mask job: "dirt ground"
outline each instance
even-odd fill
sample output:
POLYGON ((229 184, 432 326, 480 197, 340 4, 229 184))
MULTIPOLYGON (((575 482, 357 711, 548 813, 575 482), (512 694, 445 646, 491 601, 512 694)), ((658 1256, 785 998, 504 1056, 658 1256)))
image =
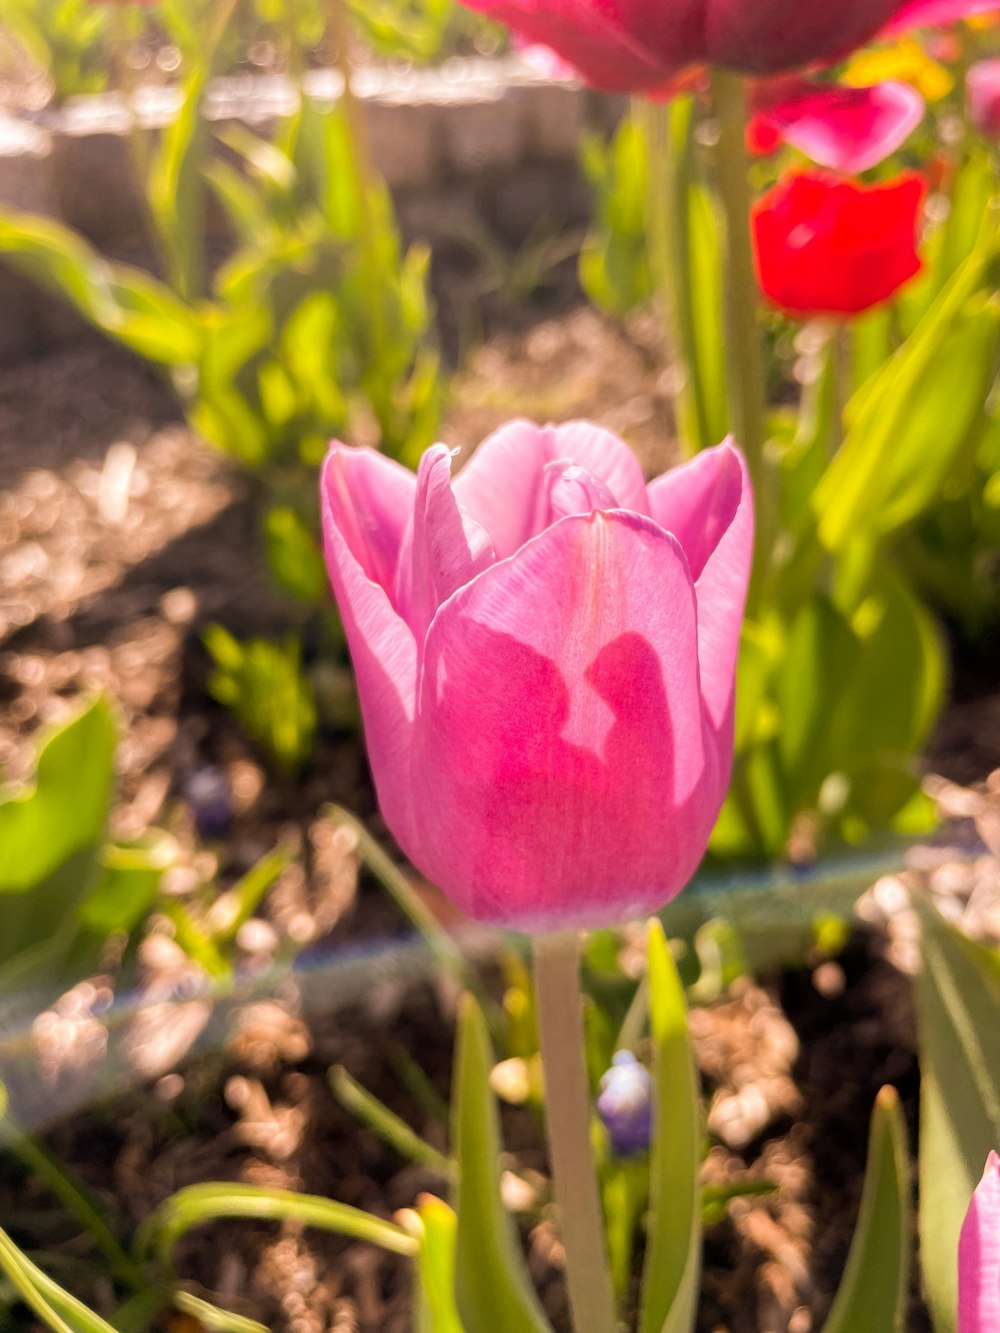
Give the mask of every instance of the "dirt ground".
MULTIPOLYGON (((13 777, 24 771, 31 734, 83 689, 108 688, 120 702, 123 730, 118 831, 135 833, 157 820, 185 839, 185 814, 177 798, 199 765, 218 764, 228 774, 238 808, 232 836, 190 873, 227 882, 280 839, 303 854, 281 880, 257 929, 240 942, 247 963, 280 954, 282 943, 316 947, 316 972, 309 988, 291 979, 231 1009, 220 1031, 204 1001, 182 1002, 191 967, 166 935, 151 939, 140 962, 163 1005, 148 1008, 130 1031, 132 1090, 102 1101, 106 996, 98 979, 51 1003, 30 1029, 29 1099, 45 1105, 46 1142, 117 1209, 124 1236, 172 1189, 215 1177, 304 1189, 388 1215, 444 1182, 402 1161, 337 1107, 325 1076, 340 1063, 438 1146, 444 1133, 433 1100, 408 1088, 401 1052, 415 1052, 438 1097, 447 1098, 455 997, 447 987, 388 967, 348 984, 346 963, 400 935, 405 923, 385 893, 356 874, 353 843, 316 814, 323 801, 340 801, 380 830, 360 746, 352 736, 329 733, 297 785, 272 776, 227 713, 207 698, 200 630, 216 619, 238 634, 271 633, 288 623, 289 606, 267 586, 245 483, 189 433, 168 390, 142 365, 93 337, 62 350, 0 371, 0 763, 13 777)), ((1000 696, 979 695, 952 710, 941 730, 937 792, 953 825, 905 877, 874 885, 861 907, 872 928, 858 931, 837 959, 816 956, 794 971, 742 983, 691 1015, 713 1143, 705 1178, 719 1183, 745 1172, 777 1187, 766 1197, 735 1200, 707 1233, 702 1333, 807 1333, 820 1325, 842 1269, 860 1193, 868 1116, 878 1087, 896 1084, 915 1130, 917 1074, 908 978, 914 955, 905 884, 922 882, 949 913, 979 933, 1000 935, 998 786, 985 783, 1000 763, 1000 696)), ((466 448, 511 415, 593 417, 626 436, 652 472, 670 456, 669 383, 658 368, 656 324, 640 318, 623 331, 585 310, 566 308, 486 341, 456 382, 444 439, 466 448)), ((179 1270, 191 1287, 284 1333, 408 1329, 406 1265, 370 1248, 295 1228, 225 1224, 191 1234, 179 1251, 179 1270)), ((78 1282, 82 1252, 40 1185, 0 1158, 0 1209, 10 1230, 48 1210, 48 1245, 78 1282)), ((558 1243, 545 1211, 526 1236, 531 1266, 558 1329, 566 1326, 558 1243)), ((538 1124, 526 1110, 505 1110, 506 1146, 523 1168, 544 1171, 538 1124)), ((83 1280, 80 1293, 106 1303, 110 1291, 83 1280)), ((928 1327, 915 1295, 909 1330, 928 1327)))

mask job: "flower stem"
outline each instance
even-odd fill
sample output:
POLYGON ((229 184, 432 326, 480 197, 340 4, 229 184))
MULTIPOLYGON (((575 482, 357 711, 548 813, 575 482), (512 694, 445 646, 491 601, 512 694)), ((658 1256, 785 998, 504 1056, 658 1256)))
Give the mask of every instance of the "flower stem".
POLYGON ((754 486, 757 517, 757 532, 753 585, 757 588, 770 557, 773 537, 773 500, 765 463, 765 384, 760 330, 757 318, 758 297, 750 229, 750 195, 745 134, 747 109, 745 84, 740 76, 714 67, 711 73, 711 86, 719 133, 716 162, 717 185, 724 217, 724 264, 727 353, 729 364, 728 388, 731 429, 746 458, 754 486))
POLYGON ((590 1133, 591 1117, 590 1094, 584 1059, 583 1010, 580 982, 580 938, 575 933, 558 933, 534 939, 534 970, 541 1051, 544 1074, 547 1133, 554 1188, 566 1261, 566 1276, 575 1333, 613 1333, 617 1324, 590 1133))
POLYGON ((689 134, 693 111, 693 98, 686 95, 662 104, 646 98, 633 99, 634 113, 644 131, 649 153, 649 168, 646 195, 646 231, 651 274, 668 347, 678 374, 675 407, 681 452, 688 458, 714 443, 698 355, 692 280, 689 204, 689 134))

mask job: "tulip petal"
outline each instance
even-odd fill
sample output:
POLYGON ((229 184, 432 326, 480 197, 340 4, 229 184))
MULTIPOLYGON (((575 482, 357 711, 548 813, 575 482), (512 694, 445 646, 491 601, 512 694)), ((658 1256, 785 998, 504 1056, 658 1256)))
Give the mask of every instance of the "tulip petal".
POLYGON ((404 541, 397 570, 395 604, 409 625, 419 646, 439 605, 494 560, 493 546, 485 530, 464 512, 454 496, 451 483, 451 451, 440 443, 427 450, 420 461, 413 516, 404 541))
POLYGON ((637 92, 657 89, 680 67, 666 62, 650 45, 631 34, 609 14, 592 12, 582 0, 547 0, 546 4, 533 0, 463 0, 468 7, 499 23, 507 25, 522 38, 550 48, 577 71, 590 86, 606 92, 637 92))
POLYGON ((323 494, 339 533, 366 576, 391 594, 394 586, 398 561, 405 533, 412 514, 417 480, 409 469, 368 448, 349 448, 334 442, 324 469, 323 494))
POLYGON ((947 25, 977 14, 995 11, 998 7, 997 0, 905 0, 879 35, 888 37, 914 28, 947 25))
POLYGON ((995 1333, 1000 1327, 1000 1156, 990 1151, 983 1177, 973 1196, 961 1230, 958 1255, 959 1275, 959 1292, 958 1333, 995 1333))
POLYGON ((594 925, 651 910, 677 893, 695 869, 723 796, 716 746, 706 743, 700 695, 695 600, 687 560, 675 537, 635 513, 596 510, 562 519, 454 595, 439 611, 428 633, 419 688, 413 767, 419 867, 472 916, 529 930, 594 925))
POLYGON ((701 688, 707 714, 724 749, 729 743, 729 729, 732 723, 735 673, 742 616, 752 561, 754 518, 750 479, 741 453, 726 441, 656 479, 648 488, 652 518, 679 540, 687 556, 696 590, 701 688))
POLYGON ((819 164, 849 174, 858 174, 878 164, 900 147, 922 120, 925 108, 922 96, 906 83, 887 81, 867 87, 846 87, 803 84, 797 94, 762 108, 753 119, 748 133, 759 141, 769 130, 819 164))
POLYGON ((405 621, 395 612, 383 577, 398 528, 398 501, 404 487, 390 488, 399 481, 386 461, 368 451, 335 446, 325 461, 321 482, 322 517, 327 566, 348 641, 358 689, 371 770, 384 818, 404 847, 411 843, 412 813, 410 759, 417 678, 417 644, 405 621), (373 483, 389 481, 382 496, 373 483), (377 517, 385 526, 376 526, 377 517))
POLYGON ((586 421, 540 427, 528 421, 514 421, 495 432, 480 445, 454 481, 454 491, 463 509, 489 533, 498 558, 509 556, 549 523, 547 464, 559 461, 578 465, 609 490, 617 507, 648 515, 645 485, 641 469, 630 449, 613 434, 586 421))
POLYGON ((549 518, 545 525, 572 514, 585 514, 597 509, 605 510, 618 507, 616 499, 605 485, 581 467, 566 460, 560 460, 546 465, 546 486, 549 518))

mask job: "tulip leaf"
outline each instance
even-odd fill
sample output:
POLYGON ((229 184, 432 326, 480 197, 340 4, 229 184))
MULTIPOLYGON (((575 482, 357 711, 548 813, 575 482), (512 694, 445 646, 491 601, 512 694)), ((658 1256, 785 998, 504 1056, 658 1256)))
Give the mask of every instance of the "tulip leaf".
POLYGON ((394 1253, 412 1256, 418 1247, 413 1238, 399 1226, 352 1206, 325 1198, 283 1189, 260 1187, 245 1183, 211 1182, 185 1187, 166 1199, 145 1220, 137 1232, 134 1249, 138 1259, 154 1257, 163 1265, 169 1264, 176 1244, 189 1229, 221 1219, 237 1218, 294 1222, 375 1244, 394 1253))
POLYGON ((516 1333, 542 1333, 550 1328, 530 1282, 513 1221, 503 1205, 500 1192, 500 1134, 496 1102, 489 1083, 492 1057, 485 1021, 475 1000, 467 993, 462 1001, 456 1050, 453 1140, 458 1169, 455 1203, 457 1216, 455 1294, 462 1324, 467 1333, 495 1333, 499 1328, 516 1333))
POLYGON ((829 550, 838 551, 861 531, 869 529, 884 534, 917 515, 939 492, 963 447, 970 447, 984 419, 983 406, 1000 329, 1000 311, 972 299, 984 284, 986 267, 996 241, 986 234, 942 291, 907 342, 851 400, 846 413, 848 427, 844 442, 816 489, 812 503, 822 541, 829 550))
POLYGON ((689 1333, 695 1324, 701 1257, 701 1204, 699 1178, 702 1139, 697 1078, 689 1040, 684 989, 668 947, 661 923, 650 922, 648 946, 648 980, 655 1094, 655 1109, 650 1171, 650 1218, 643 1275, 640 1333, 689 1333))
POLYGON ((455 1213, 445 1202, 431 1195, 425 1195, 419 1201, 416 1211, 420 1229, 420 1248, 417 1259, 418 1289, 415 1322, 416 1333, 464 1333, 455 1303, 455 1260, 457 1221, 455 1213))
POLYGON ((868 1158, 859 1216, 841 1284, 824 1328, 824 1333, 902 1333, 908 1293, 911 1236, 909 1220, 909 1170, 905 1124, 895 1088, 883 1087, 876 1099, 869 1137, 868 1158))
POLYGON ((56 1333, 115 1333, 112 1326, 63 1289, 27 1258, 14 1244, 8 1235, 0 1229, 0 1269, 20 1298, 45 1325, 56 1333))
MULTIPOLYGON (((17 977, 21 979, 29 968, 63 955, 78 927, 78 910, 95 885, 113 790, 116 730, 109 701, 99 697, 47 735, 39 750, 34 782, 21 786, 0 787, 0 895, 4 927, 0 947, 0 961, 8 963, 17 956, 17 977)), ((8 965, 3 972, 3 987, 15 985, 15 975, 8 965)))
POLYGON ((957 1305, 956 1253, 963 1217, 980 1177, 987 1154, 1000 1140, 1000 954, 970 940, 945 922, 931 905, 916 898, 922 926, 922 968, 917 987, 919 1048, 921 1077, 919 1165, 919 1230, 924 1282, 935 1330, 952 1333, 957 1305))

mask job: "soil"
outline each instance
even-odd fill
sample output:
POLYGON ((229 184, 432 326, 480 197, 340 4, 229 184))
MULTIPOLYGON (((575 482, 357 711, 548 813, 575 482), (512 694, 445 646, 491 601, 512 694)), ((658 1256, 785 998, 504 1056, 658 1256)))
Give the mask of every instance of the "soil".
MULTIPOLYGON (((240 635, 273 634, 290 622, 289 605, 269 588, 258 550, 253 504, 242 479, 187 431, 171 394, 142 364, 89 335, 57 353, 0 371, 0 763, 12 777, 25 772, 32 734, 82 690, 109 689, 122 708, 118 832, 135 833, 158 821, 187 851, 171 890, 193 898, 206 882, 228 883, 278 840, 301 852, 237 943, 248 976, 297 947, 313 965, 217 1011, 197 993, 198 977, 161 922, 143 943, 138 963, 147 1001, 108 1035, 109 981, 95 978, 50 1001, 23 1036, 11 1088, 52 1149, 111 1205, 124 1238, 173 1189, 204 1179, 242 1180, 323 1194, 388 1216, 444 1182, 402 1160, 337 1106, 326 1073, 340 1063, 436 1145, 445 1145, 435 1100, 408 1087, 402 1052, 416 1053, 436 1096, 447 1100, 455 999, 452 988, 396 964, 393 946, 406 924, 387 895, 357 869, 353 837, 316 813, 326 800, 344 803, 382 835, 358 738, 327 730, 300 780, 278 779, 206 690, 207 663, 198 635, 216 619, 240 635), (206 762, 225 770, 238 808, 230 837, 209 851, 195 844, 182 790, 206 762), (127 1086, 110 1098, 109 1042, 127 1086)), ((713 1144, 705 1178, 716 1184, 745 1174, 774 1183, 773 1194, 732 1200, 707 1233, 701 1333, 807 1333, 820 1325, 841 1273, 857 1209, 872 1099, 883 1082, 899 1088, 914 1131, 917 1077, 909 983, 914 944, 904 891, 917 881, 973 932, 999 937, 1000 783, 984 781, 1000 764, 998 696, 965 703, 946 720, 936 754, 948 775, 934 786, 951 829, 904 877, 880 881, 860 904, 868 923, 836 958, 819 955, 762 981, 745 979, 691 1013, 713 1144), (976 736, 974 772, 957 759, 976 736)), ((639 318, 623 329, 565 303, 542 320, 522 312, 474 353, 456 382, 444 439, 467 449, 509 416, 592 417, 626 436, 652 473, 670 460, 670 412, 655 323, 639 318)), ((285 1333, 409 1328, 407 1265, 371 1248, 294 1227, 224 1223, 192 1233, 178 1249, 178 1271, 192 1290, 285 1333)), ((15 1236, 46 1218, 45 1259, 64 1263, 66 1282, 107 1310, 111 1289, 80 1274, 86 1253, 39 1183, 9 1157, 0 1159, 0 1211, 15 1236)), ((558 1240, 545 1206, 522 1220, 531 1267, 557 1329, 566 1327, 558 1240)), ((536 1119, 522 1107, 504 1110, 507 1150, 544 1195, 544 1161, 536 1119)), ((908 1329, 928 1328, 915 1293, 908 1329)), ((171 1333, 197 1327, 175 1317, 171 1333)))

